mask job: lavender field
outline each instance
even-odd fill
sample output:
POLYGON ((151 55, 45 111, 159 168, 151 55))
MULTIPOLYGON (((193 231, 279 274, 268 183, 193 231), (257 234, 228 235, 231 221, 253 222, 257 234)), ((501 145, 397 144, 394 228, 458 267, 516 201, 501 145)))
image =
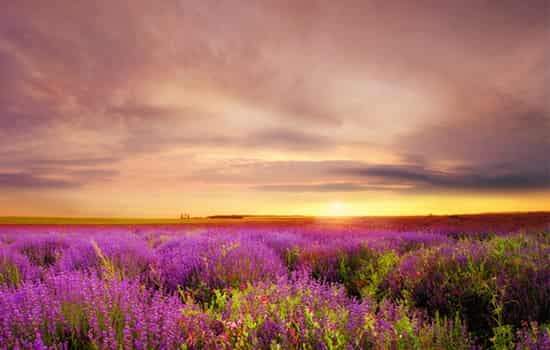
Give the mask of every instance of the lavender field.
POLYGON ((547 225, 529 229, 504 218, 461 224, 449 218, 428 224, 353 222, 321 223, 312 222, 202 225, 34 226, 0 226, 0 349, 484 349, 550 349, 550 232, 547 225))

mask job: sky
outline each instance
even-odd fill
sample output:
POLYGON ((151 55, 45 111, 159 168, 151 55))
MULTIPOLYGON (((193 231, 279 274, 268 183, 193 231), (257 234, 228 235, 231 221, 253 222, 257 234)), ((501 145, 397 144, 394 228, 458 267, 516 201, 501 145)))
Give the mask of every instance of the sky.
POLYGON ((4 0, 0 14, 0 215, 173 217, 184 211, 194 215, 230 214, 401 215, 512 211, 550 210, 550 3, 546 0, 411 1, 327 0, 164 0, 35 1, 4 0))

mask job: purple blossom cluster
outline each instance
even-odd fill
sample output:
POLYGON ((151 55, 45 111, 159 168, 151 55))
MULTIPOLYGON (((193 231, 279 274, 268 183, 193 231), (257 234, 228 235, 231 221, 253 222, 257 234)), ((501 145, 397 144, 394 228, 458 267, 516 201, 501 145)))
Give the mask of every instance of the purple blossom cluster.
POLYGON ((123 235, 110 237, 105 235, 101 235, 85 239, 74 239, 70 247, 66 250, 56 266, 58 271, 81 271, 96 274, 100 277, 110 277, 104 275, 116 274, 118 278, 127 278, 131 279, 136 278, 144 282, 151 282, 158 281, 160 274, 158 267, 158 257, 155 251, 149 247, 145 241, 134 236, 128 235, 123 235))
POLYGON ((257 240, 244 236, 239 237, 217 236, 204 237, 200 236, 184 236, 168 241, 158 247, 159 264, 162 268, 162 277, 166 287, 170 290, 174 290, 180 287, 192 292, 197 296, 207 297, 214 289, 239 288, 253 282, 274 280, 280 276, 286 275, 287 271, 279 258, 273 250, 257 240))
POLYGON ((83 348, 116 349, 468 349, 484 348, 548 349, 550 334, 550 235, 546 233, 513 233, 458 235, 453 231, 369 230, 360 225, 329 227, 324 231, 320 225, 303 226, 255 227, 234 225, 214 227, 75 227, 73 231, 66 227, 40 232, 41 227, 5 229, 0 233, 0 349, 72 349, 83 348))
POLYGON ((0 285, 3 285, 11 287, 18 287, 23 281, 32 281, 38 278, 41 271, 29 262, 28 258, 12 249, 0 247, 0 285))
POLYGON ((87 348, 91 346, 104 349, 131 349, 174 348, 183 343, 183 336, 180 330, 182 304, 177 297, 160 295, 160 293, 147 290, 136 281, 122 280, 102 280, 93 275, 86 275, 78 273, 63 273, 55 275, 48 275, 40 282, 28 282, 17 288, 2 289, 0 293, 0 312, 3 316, 0 325, 0 342, 3 348, 42 349, 50 348, 63 349, 87 348))

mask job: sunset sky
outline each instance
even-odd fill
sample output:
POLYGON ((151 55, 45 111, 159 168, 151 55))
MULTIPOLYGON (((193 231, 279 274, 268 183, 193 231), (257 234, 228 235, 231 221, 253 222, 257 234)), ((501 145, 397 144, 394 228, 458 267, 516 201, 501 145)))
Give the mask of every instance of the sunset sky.
POLYGON ((373 215, 550 210, 550 2, 546 0, 413 1, 323 0, 286 0, 44 1, 4 0, 0 10, 0 215, 52 216, 128 216, 171 217, 185 211, 197 215, 241 213, 254 214, 373 215))

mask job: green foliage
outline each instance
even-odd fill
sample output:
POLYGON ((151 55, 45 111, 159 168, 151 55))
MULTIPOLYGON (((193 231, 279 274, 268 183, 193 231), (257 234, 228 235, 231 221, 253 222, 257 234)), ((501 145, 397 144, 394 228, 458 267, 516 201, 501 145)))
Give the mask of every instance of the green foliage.
POLYGON ((425 326, 420 333, 420 349, 439 350, 462 350, 471 349, 473 342, 466 331, 466 327, 458 314, 452 319, 441 317, 437 312, 434 318, 430 325, 425 326))
POLYGON ((20 271, 18 267, 14 264, 8 261, 3 261, 5 262, 0 262, 0 285, 6 285, 10 287, 15 287, 19 286, 22 280, 20 271))
POLYGON ((416 336, 413 324, 408 316, 404 316, 396 322, 395 326, 395 330, 398 335, 398 340, 397 349, 421 349, 420 339, 416 336))
MULTIPOLYGON (((224 309, 227 303, 228 299, 228 294, 221 290, 214 290, 212 299, 208 308, 208 311, 212 314, 213 314, 218 311, 224 309)), ((237 298, 232 302, 238 302, 237 298)))
POLYGON ((544 323, 548 318, 548 285, 543 282, 548 274, 548 245, 543 237, 529 236, 520 234, 514 236, 496 237, 483 241, 479 241, 463 239, 454 246, 446 246, 423 249, 405 255, 400 266, 389 273, 386 285, 391 287, 391 297, 407 301, 408 305, 423 308, 433 317, 437 312, 449 318, 458 313, 463 317, 472 331, 481 339, 482 343, 488 343, 493 335, 500 339, 504 337, 505 324, 520 328, 522 320, 536 320, 544 323), (499 331, 498 337, 495 331, 499 331))
POLYGON ((61 313, 65 321, 68 325, 70 329, 64 329, 63 325, 58 325, 58 337, 61 339, 68 339, 69 347, 75 349, 89 349, 93 347, 87 336, 89 328, 89 324, 87 312, 82 304, 73 302, 63 302, 61 305, 61 313))
POLYGON ((497 350, 508 350, 514 348, 514 340, 513 327, 510 325, 504 325, 493 328, 493 336, 491 339, 492 349, 497 350))
POLYGON ((102 272, 102 276, 108 280, 122 280, 124 277, 124 273, 123 269, 117 267, 115 263, 110 259, 104 255, 101 249, 97 243, 93 240, 91 240, 92 246, 99 260, 102 272))
POLYGON ((379 288, 387 276, 399 262, 399 257, 394 251, 378 252, 363 246, 357 251, 340 255, 338 262, 338 273, 339 281, 343 284, 350 295, 365 298, 372 298, 380 300, 384 297, 384 291, 379 288))
POLYGON ((300 251, 298 247, 290 247, 292 248, 287 248, 284 253, 284 262, 289 271, 293 271, 297 268, 299 261, 300 255, 300 251))

